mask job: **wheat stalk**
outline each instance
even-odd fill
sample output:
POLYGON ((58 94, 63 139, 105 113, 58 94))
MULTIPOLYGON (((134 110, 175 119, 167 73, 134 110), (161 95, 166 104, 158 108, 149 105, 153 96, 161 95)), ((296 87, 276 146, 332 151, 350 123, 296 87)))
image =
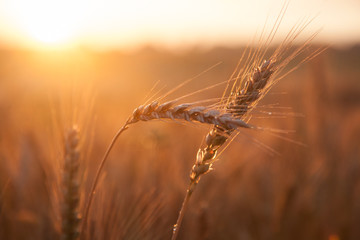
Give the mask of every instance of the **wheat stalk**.
MULTIPOLYGON (((244 84, 237 86, 237 82, 235 82, 232 89, 235 89, 225 101, 225 114, 230 114, 233 118, 241 120, 246 123, 249 119, 248 115, 254 108, 258 102, 270 89, 276 82, 294 70, 303 63, 310 60, 318 55, 326 49, 326 47, 315 51, 307 57, 302 60, 297 66, 288 71, 282 77, 277 76, 285 66, 307 48, 318 32, 316 32, 307 39, 304 44, 297 48, 286 57, 283 57, 287 51, 291 48, 293 42, 311 21, 300 24, 292 29, 288 34, 283 42, 275 51, 270 58, 249 72, 249 66, 257 66, 257 61, 263 58, 280 24, 287 5, 285 5, 278 18, 281 20, 276 22, 265 43, 254 52, 248 56, 244 70, 240 70, 236 79, 247 79, 244 84), (250 77, 247 78, 248 73, 250 77)), ((236 128, 227 129, 219 125, 214 124, 212 130, 206 135, 205 140, 206 146, 199 149, 195 162, 191 170, 190 177, 190 182, 181 207, 176 224, 174 226, 173 231, 172 240, 176 240, 179 231, 186 207, 193 192, 202 175, 210 172, 218 151, 233 134, 236 128)), ((262 129, 253 126, 251 128, 262 129)))
POLYGON ((65 141, 65 156, 64 161, 63 184, 63 192, 64 202, 62 210, 62 234, 61 239, 66 240, 73 240, 78 239, 79 235, 79 231, 78 226, 79 226, 80 218, 78 210, 79 204, 79 184, 78 180, 79 158, 80 154, 78 148, 79 138, 79 134, 78 130, 75 126, 69 130, 66 136, 65 141))
MULTIPOLYGON (((259 67, 255 68, 251 75, 242 88, 237 89, 237 91, 228 98, 227 102, 225 115, 245 123, 246 122, 240 119, 242 118, 253 109, 260 98, 264 95, 266 87, 270 81, 271 77, 276 70, 275 64, 276 60, 270 59, 263 62, 259 67)), ((200 148, 197 154, 195 163, 191 169, 190 178, 190 183, 188 188, 180 210, 176 224, 174 226, 173 231, 172 240, 176 240, 184 215, 186 207, 193 192, 202 175, 206 174, 212 170, 212 165, 216 157, 218 149, 225 143, 236 129, 236 127, 232 128, 227 128, 219 124, 215 124, 211 131, 206 135, 205 140, 206 145, 204 148, 200 148)))

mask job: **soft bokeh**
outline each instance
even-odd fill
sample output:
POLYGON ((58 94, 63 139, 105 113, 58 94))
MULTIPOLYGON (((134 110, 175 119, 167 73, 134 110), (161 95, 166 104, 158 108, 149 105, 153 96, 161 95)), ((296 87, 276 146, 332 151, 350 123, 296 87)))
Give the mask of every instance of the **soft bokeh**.
MULTIPOLYGON (((190 78, 194 79, 161 101, 169 100, 196 92, 180 102, 188 102, 218 98, 223 94, 227 82, 247 46, 257 42, 265 22, 265 32, 269 33, 285 2, 279 1, 33 1, 8 0, 0 3, 0 239, 64 239, 62 228, 65 196, 69 193, 63 182, 66 175, 64 141, 73 124, 79 131, 78 153, 80 157, 78 170, 79 218, 84 212, 84 207, 99 162, 115 133, 135 108, 155 96, 161 96, 190 78)), ((289 50, 302 45, 305 39, 322 27, 321 31, 309 48, 285 68, 281 79, 254 110, 250 123, 265 130, 243 130, 222 154, 214 165, 215 170, 202 178, 186 212, 179 239, 196 240, 240 239, 245 240, 319 240, 360 239, 360 127, 360 78, 359 17, 359 1, 309 1, 290 1, 273 45, 268 48, 270 54, 293 27, 316 16, 289 50), (320 55, 301 63, 316 50, 325 46, 329 48, 320 55), (277 128, 287 133, 274 134, 277 128)), ((102 172, 89 217, 88 229, 80 239, 169 239, 189 181, 189 172, 209 126, 169 121, 148 121, 131 126, 116 143, 102 172)))

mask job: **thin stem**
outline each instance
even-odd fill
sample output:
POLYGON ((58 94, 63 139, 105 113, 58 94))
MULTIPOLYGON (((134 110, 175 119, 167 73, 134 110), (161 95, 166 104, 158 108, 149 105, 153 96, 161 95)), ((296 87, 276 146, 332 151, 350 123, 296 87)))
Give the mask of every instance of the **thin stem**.
POLYGON ((176 240, 178 235, 185 212, 187 206, 191 196, 196 186, 197 182, 195 181, 191 181, 188 188, 184 199, 182 205, 181 209, 180 209, 176 224, 174 225, 173 230, 173 234, 171 240, 176 240))
POLYGON ((84 216, 82 220, 82 229, 81 233, 83 234, 86 232, 87 222, 89 212, 93 198, 95 194, 95 190, 98 183, 101 172, 104 166, 109 154, 113 147, 116 141, 121 134, 123 132, 128 128, 129 122, 130 121, 126 121, 126 122, 118 131, 114 136, 103 157, 97 170, 94 181, 93 181, 90 193, 89 194, 87 203, 85 209, 84 216))

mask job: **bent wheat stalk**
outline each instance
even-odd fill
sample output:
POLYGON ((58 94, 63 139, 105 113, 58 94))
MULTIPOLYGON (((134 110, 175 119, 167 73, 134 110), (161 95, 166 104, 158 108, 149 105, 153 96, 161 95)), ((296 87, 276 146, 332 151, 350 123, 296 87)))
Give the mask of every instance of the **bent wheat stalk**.
POLYGON ((225 113, 206 106, 198 106, 194 103, 179 104, 175 105, 176 101, 172 101, 160 104, 156 101, 154 101, 149 104, 140 106, 135 109, 133 113, 115 135, 101 161, 98 168, 93 182, 91 188, 85 208, 82 229, 82 233, 84 234, 86 230, 88 216, 100 175, 111 150, 119 136, 132 124, 142 121, 146 121, 160 119, 191 122, 215 125, 222 129, 235 130, 238 128, 255 128, 242 120, 234 117, 233 114, 225 113))

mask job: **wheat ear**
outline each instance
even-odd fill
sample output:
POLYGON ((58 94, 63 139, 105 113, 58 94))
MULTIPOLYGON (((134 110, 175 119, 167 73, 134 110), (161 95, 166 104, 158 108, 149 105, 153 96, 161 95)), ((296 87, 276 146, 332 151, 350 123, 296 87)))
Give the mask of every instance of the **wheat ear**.
POLYGON ((159 105, 157 101, 155 101, 147 105, 138 107, 134 112, 132 116, 129 120, 129 124, 135 123, 139 121, 147 121, 157 119, 162 119, 181 120, 191 122, 196 122, 210 124, 218 126, 226 129, 247 128, 253 128, 248 124, 240 119, 234 118, 232 114, 226 113, 222 113, 218 111, 205 106, 195 106, 191 103, 180 104, 174 106, 174 102, 169 102, 159 105))
MULTIPOLYGON (((236 92, 229 97, 226 107, 226 115, 233 119, 239 120, 245 123, 241 118, 242 118, 252 110, 260 98, 264 95, 266 87, 270 81, 270 79, 276 69, 274 60, 271 59, 263 62, 259 67, 255 68, 250 77, 245 83, 243 87, 236 90, 236 92)), ((173 231, 172 240, 176 240, 188 202, 201 176, 211 171, 211 168, 216 156, 218 150, 228 139, 237 128, 228 128, 225 126, 214 124, 214 126, 210 132, 206 135, 205 140, 206 145, 204 148, 200 148, 197 154, 195 163, 191 169, 190 178, 190 183, 188 188, 180 210, 176 224, 174 226, 173 231)))
POLYGON ((61 239, 66 240, 73 240, 78 239, 79 235, 79 231, 78 226, 79 226, 80 218, 78 210, 79 204, 79 183, 78 179, 79 159, 80 154, 78 148, 79 138, 79 134, 78 130, 75 126, 69 130, 66 136, 65 141, 65 156, 64 161, 63 184, 63 193, 64 201, 62 211, 62 234, 61 239))

